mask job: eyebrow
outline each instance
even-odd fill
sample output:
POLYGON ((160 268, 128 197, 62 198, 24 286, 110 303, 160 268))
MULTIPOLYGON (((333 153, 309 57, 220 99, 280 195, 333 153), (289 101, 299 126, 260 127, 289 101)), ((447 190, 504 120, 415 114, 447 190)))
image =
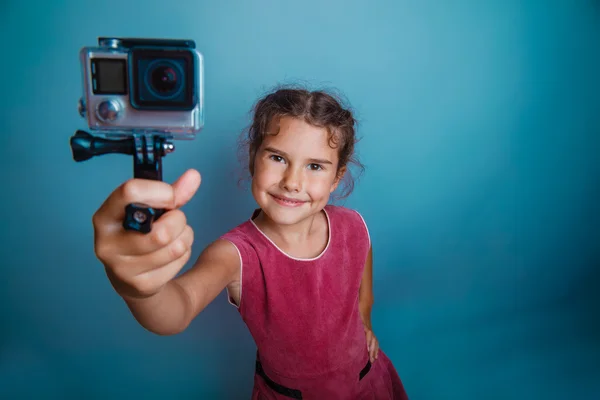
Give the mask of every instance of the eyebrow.
MULTIPOLYGON (((273 153, 289 158, 289 155, 283 151, 277 149, 272 147, 265 147, 264 151, 273 153)), ((309 158, 311 159, 307 160, 312 163, 327 164, 333 164, 331 161, 324 159, 309 158)))

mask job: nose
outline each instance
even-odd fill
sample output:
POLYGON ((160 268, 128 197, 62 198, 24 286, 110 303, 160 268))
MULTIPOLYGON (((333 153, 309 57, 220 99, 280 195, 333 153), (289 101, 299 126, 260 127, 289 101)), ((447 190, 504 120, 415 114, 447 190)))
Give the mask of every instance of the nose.
POLYGON ((281 188, 289 192, 297 192, 301 191, 302 187, 302 173, 295 168, 287 168, 284 174, 280 183, 281 188))

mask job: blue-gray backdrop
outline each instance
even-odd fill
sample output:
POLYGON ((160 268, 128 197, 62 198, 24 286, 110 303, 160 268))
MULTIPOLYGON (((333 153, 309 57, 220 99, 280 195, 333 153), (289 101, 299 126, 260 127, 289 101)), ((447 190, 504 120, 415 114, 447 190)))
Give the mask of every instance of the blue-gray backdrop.
POLYGON ((249 193, 237 185, 239 166, 235 155, 238 133, 248 124, 247 114, 256 97, 277 83, 303 81, 315 86, 336 86, 350 99, 360 121, 360 155, 367 168, 353 195, 344 204, 359 209, 367 219, 374 242, 374 330, 402 376, 411 399, 600 399, 600 241, 598 236, 600 176, 600 2, 592 0, 558 1, 256 1, 151 1, 87 2, 66 0, 3 2, 0 11, 2 45, 0 114, 2 183, 0 257, 0 398, 115 399, 135 398, 246 399, 252 388, 254 344, 236 312, 222 294, 182 335, 158 337, 141 328, 112 290, 93 252, 91 215, 113 188, 133 175, 131 157, 114 155, 75 164, 67 141, 76 129, 86 128, 75 107, 81 91, 78 52, 82 46, 94 45, 98 36, 194 38, 206 59, 206 128, 194 142, 178 143, 176 152, 165 159, 165 180, 172 182, 187 168, 198 168, 204 179, 199 192, 185 208, 196 234, 194 257, 212 239, 248 217, 254 204, 249 193))

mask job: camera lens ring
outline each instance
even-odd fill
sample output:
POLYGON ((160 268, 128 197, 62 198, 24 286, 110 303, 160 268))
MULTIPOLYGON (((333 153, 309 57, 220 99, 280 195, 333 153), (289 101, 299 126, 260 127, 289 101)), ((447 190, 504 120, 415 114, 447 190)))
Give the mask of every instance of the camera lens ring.
POLYGON ((169 100, 180 95, 185 85, 183 79, 186 77, 183 69, 179 64, 168 59, 156 59, 149 63, 144 76, 144 83, 153 96, 163 100, 169 100), (175 81, 173 89, 162 91, 157 89, 155 84, 153 75, 160 69, 158 68, 166 68, 159 75, 169 74, 175 81))

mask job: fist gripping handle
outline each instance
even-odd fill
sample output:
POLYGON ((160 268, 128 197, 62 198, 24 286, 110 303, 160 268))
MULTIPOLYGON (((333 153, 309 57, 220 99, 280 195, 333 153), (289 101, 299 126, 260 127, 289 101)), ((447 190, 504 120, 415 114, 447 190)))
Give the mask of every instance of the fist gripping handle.
POLYGON ((145 234, 149 233, 152 228, 152 223, 160 217, 166 211, 163 209, 154 209, 143 204, 139 203, 133 203, 126 206, 126 215, 123 224, 124 229, 129 230, 135 230, 145 234))
MULTIPOLYGON (((79 130, 70 139, 70 143, 74 161, 79 162, 85 161, 93 157, 113 153, 125 154, 134 156, 134 178, 157 180, 162 181, 162 157, 174 151, 174 145, 164 137, 158 134, 139 133, 124 139, 104 139, 95 137, 84 131, 79 130)), ((123 222, 124 229, 137 231, 146 234, 151 231, 153 222, 157 220, 166 210, 162 209, 155 209, 144 204, 132 203, 125 207, 125 218, 123 222)))

